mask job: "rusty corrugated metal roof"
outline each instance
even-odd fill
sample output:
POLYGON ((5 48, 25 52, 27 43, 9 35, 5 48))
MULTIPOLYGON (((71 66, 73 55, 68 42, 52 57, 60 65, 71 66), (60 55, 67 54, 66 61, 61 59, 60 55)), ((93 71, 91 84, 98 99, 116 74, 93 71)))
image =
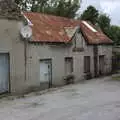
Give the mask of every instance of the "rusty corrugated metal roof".
MULTIPOLYGON (((113 43, 111 39, 106 36, 100 29, 98 30, 99 29, 95 30, 98 32, 94 32, 90 29, 84 24, 83 23, 82 21, 80 26, 82 31, 82 32, 84 36, 90 45, 91 44, 109 44, 113 43)), ((87 22, 89 25, 95 29, 95 26, 91 24, 88 22, 87 22)))
POLYGON ((33 31, 33 41, 36 42, 67 42, 71 41, 72 36, 70 34, 74 35, 75 29, 79 25, 84 36, 89 44, 99 44, 104 43, 102 44, 111 43, 113 42, 105 35, 100 31, 94 32, 87 26, 81 21, 79 20, 70 19, 62 17, 55 16, 51 15, 43 14, 39 13, 27 12, 23 14, 30 20, 30 21, 33 25, 31 26, 33 31), (74 28, 73 29, 73 30, 70 29, 74 28))

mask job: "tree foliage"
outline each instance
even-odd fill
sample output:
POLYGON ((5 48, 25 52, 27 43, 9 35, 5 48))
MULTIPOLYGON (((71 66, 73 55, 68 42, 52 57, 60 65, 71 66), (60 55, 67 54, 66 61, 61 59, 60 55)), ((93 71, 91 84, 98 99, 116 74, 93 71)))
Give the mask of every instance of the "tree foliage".
POLYGON ((76 13, 80 7, 80 0, 15 0, 16 3, 24 10, 28 10, 28 8, 33 12, 39 12, 44 13, 51 14, 55 15, 60 16, 71 18, 74 18, 76 14, 76 13))
POLYGON ((88 7, 83 13, 81 16, 82 21, 83 20, 87 20, 94 24, 97 22, 98 17, 99 13, 97 9, 96 8, 92 6, 88 6, 88 7))
POLYGON ((22 10, 26 11, 28 9, 28 5, 30 2, 30 0, 14 0, 15 2, 22 10))
POLYGON ((16 5, 17 4, 20 4, 21 0, 15 0, 16 5))
POLYGON ((86 20, 91 22, 99 27, 112 41, 113 39, 114 44, 117 45, 119 44, 120 46, 120 27, 115 25, 111 25, 111 21, 110 17, 106 14, 102 13, 99 13, 97 9, 95 7, 91 6, 89 6, 83 13, 80 18, 83 20, 86 20))
POLYGON ((107 30, 108 31, 110 27, 111 19, 109 18, 110 17, 105 14, 100 14, 97 21, 99 26, 102 30, 103 32, 107 34, 107 30))
POLYGON ((46 11, 46 9, 50 9, 48 8, 50 3, 48 5, 49 0, 31 0, 31 6, 32 4, 31 9, 31 11, 34 12, 42 12, 42 13, 46 11))
POLYGON ((115 25, 111 25, 111 20, 108 15, 104 14, 100 14, 98 18, 98 24, 102 31, 112 40, 113 40, 114 44, 114 45, 118 45, 119 44, 120 46, 120 27, 115 25))
POLYGON ((115 25, 111 25, 108 33, 110 38, 114 41, 114 45, 120 45, 120 27, 115 25))
POLYGON ((38 12, 46 13, 55 15, 60 16, 72 18, 75 17, 76 13, 80 6, 79 0, 73 0, 75 1, 71 0, 66 0, 68 1, 64 0, 43 0, 41 1, 35 1, 32 5, 31 11, 38 12))

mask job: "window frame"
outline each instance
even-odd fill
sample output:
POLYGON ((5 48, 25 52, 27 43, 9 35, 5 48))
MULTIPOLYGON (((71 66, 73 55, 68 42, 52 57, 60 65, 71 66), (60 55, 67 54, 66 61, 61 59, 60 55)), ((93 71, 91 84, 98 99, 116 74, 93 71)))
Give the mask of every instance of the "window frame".
POLYGON ((73 62, 73 57, 66 57, 64 58, 65 64, 65 74, 67 74, 66 62, 69 61, 70 61, 71 65, 70 69, 72 69, 69 71, 72 71, 68 74, 70 74, 74 72, 74 68, 73 65, 74 67, 73 62))
POLYGON ((91 57, 89 56, 84 56, 84 73, 90 73, 91 71, 91 63, 90 65, 91 61, 91 57))

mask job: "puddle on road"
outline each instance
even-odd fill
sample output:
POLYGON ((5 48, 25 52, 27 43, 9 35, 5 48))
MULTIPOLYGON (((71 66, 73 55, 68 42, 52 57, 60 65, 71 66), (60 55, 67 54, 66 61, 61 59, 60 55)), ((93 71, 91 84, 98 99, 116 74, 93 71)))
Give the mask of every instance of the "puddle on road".
POLYGON ((89 96, 94 94, 95 93, 91 91, 91 89, 88 91, 83 92, 76 89, 62 89, 64 90, 60 91, 64 93, 64 97, 68 99, 81 98, 82 99, 83 98, 87 98, 89 96))
POLYGON ((31 103, 22 105, 24 106, 22 106, 18 108, 22 109, 35 108, 43 106, 45 103, 40 103, 35 102, 31 103))
POLYGON ((28 108, 34 108, 39 107, 44 105, 44 103, 40 103, 35 102, 31 103, 29 106, 28 104, 28 108))
POLYGON ((120 108, 120 104, 117 104, 116 107, 119 108, 120 108))
POLYGON ((43 102, 33 102, 29 103, 24 103, 20 105, 13 107, 16 109, 24 109, 35 108, 44 106, 46 104, 43 102))
POLYGON ((72 92, 77 92, 77 90, 75 89, 64 89, 60 92, 69 92, 67 93, 72 92))

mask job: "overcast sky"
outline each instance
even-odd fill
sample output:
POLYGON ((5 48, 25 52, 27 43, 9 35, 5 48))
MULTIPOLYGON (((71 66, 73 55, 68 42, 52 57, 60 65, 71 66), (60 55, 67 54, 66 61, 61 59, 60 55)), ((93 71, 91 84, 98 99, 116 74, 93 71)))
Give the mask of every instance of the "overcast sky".
POLYGON ((87 6, 91 5, 95 6, 99 11, 100 9, 100 12, 103 12, 108 14, 112 20, 112 24, 115 24, 120 25, 120 0, 82 0, 82 4, 80 9, 80 13, 81 12, 87 8, 87 6))

